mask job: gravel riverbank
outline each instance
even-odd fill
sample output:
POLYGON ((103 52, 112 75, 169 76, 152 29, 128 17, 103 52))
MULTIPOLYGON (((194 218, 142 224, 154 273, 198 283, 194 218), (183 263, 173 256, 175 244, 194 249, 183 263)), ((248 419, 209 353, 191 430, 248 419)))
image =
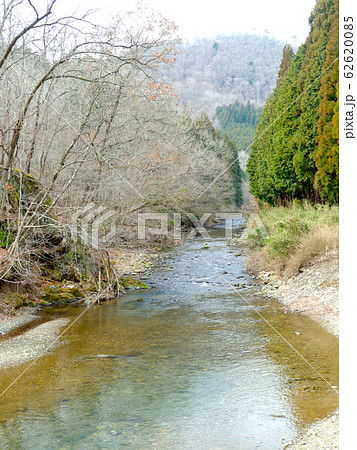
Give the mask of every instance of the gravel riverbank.
MULTIPOLYGON (((267 272, 260 272, 258 278, 263 281, 264 285, 262 289, 263 293, 276 299, 283 304, 285 308, 291 311, 307 315, 318 322, 331 333, 337 336, 339 335, 339 276, 338 253, 331 253, 315 260, 299 274, 287 280, 281 280, 276 274, 267 272)), ((337 410, 334 414, 316 422, 303 431, 301 435, 294 442, 287 444, 285 448, 296 450, 302 449, 309 450, 327 450, 338 449, 339 431, 339 415, 337 410)))
POLYGON ((339 276, 338 253, 333 253, 319 258, 314 261, 299 274, 286 280, 281 280, 276 274, 267 272, 261 272, 258 276, 265 285, 262 290, 265 294, 274 298, 286 306, 284 307, 291 311, 307 315, 318 322, 331 333, 338 336, 339 332, 339 276))
POLYGON ((284 448, 291 450, 330 450, 339 449, 339 415, 337 411, 334 414, 316 422, 307 429, 295 442, 287 444, 284 448))
POLYGON ((35 320, 37 316, 34 313, 35 308, 31 308, 31 310, 26 310, 18 311, 16 315, 11 316, 4 314, 0 314, 0 337, 5 335, 11 331, 17 328, 27 324, 35 320))
POLYGON ((27 361, 32 360, 40 356, 49 350, 52 350, 58 342, 54 343, 55 339, 59 336, 63 328, 69 321, 69 319, 60 318, 60 319, 53 320, 40 325, 20 335, 2 341, 0 347, 0 369, 5 369, 12 366, 18 365, 27 361))

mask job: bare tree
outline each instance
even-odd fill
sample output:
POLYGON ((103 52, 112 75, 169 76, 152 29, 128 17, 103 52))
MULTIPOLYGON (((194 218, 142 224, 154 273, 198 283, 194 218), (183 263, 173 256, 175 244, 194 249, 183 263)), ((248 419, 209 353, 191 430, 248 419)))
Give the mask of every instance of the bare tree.
POLYGON ((193 122, 186 111, 180 111, 178 96, 161 76, 161 67, 174 62, 177 40, 175 24, 140 7, 137 12, 115 19, 111 25, 104 28, 93 24, 89 16, 56 15, 56 0, 51 0, 42 12, 29 0, 9 0, 3 4, 0 34, 1 61, 0 66, 0 92, 5 101, 0 105, 1 193, 0 225, 16 234, 8 250, 13 267, 23 267, 22 273, 27 271, 25 260, 31 257, 34 244, 41 234, 44 239, 68 220, 59 215, 60 210, 73 211, 87 203, 95 203, 113 208, 117 211, 116 221, 121 224, 129 223, 137 211, 147 208, 190 209, 218 206, 232 192, 232 183, 228 173, 212 184, 218 174, 225 171, 225 157, 228 150, 207 119, 193 122), (199 192, 211 185, 210 190, 198 201, 199 192))
POLYGON ((144 9, 139 10, 137 16, 118 19, 109 27, 104 28, 93 25, 86 16, 55 16, 55 0, 51 1, 43 11, 39 11, 32 1, 10 1, 4 5, 1 20, 0 90, 3 98, 8 99, 2 106, 0 121, 2 162, 1 177, 1 216, 8 220, 11 201, 8 188, 14 181, 14 167, 22 167, 42 177, 43 189, 32 200, 33 205, 22 212, 20 205, 16 239, 10 247, 9 253, 18 259, 21 244, 32 229, 39 226, 38 211, 44 217, 43 205, 52 210, 69 189, 74 180, 82 178, 81 168, 96 160, 100 167, 110 163, 104 155, 115 114, 119 106, 129 95, 133 85, 133 76, 152 80, 160 64, 167 62, 173 50, 175 26, 161 17, 147 16, 144 9), (54 200, 48 205, 47 199, 50 192, 54 200))

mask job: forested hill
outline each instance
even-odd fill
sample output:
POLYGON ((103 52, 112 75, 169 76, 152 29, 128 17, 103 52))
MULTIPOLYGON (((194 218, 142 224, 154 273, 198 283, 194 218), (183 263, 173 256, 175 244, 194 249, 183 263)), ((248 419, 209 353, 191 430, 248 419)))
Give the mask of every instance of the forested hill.
POLYGON ((218 123, 218 127, 221 134, 228 137, 234 142, 235 148, 241 164, 245 171, 247 159, 249 152, 249 148, 253 141, 256 131, 257 125, 259 121, 259 115, 261 114, 262 108, 257 108, 248 101, 246 106, 236 102, 233 104, 217 107, 214 118, 218 123))
POLYGON ((339 20, 338 13, 338 0, 318 0, 316 5, 309 19, 310 31, 305 43, 300 46, 295 56, 290 46, 285 47, 277 86, 264 107, 259 123, 256 136, 248 163, 248 169, 251 191, 257 198, 272 204, 283 203, 293 199, 307 199, 316 202, 338 203, 338 157, 339 153, 338 132, 338 31, 339 20))
POLYGON ((176 66, 167 69, 166 76, 182 99, 185 105, 189 106, 195 116, 204 111, 212 118, 217 106, 226 105, 237 102, 245 104, 249 101, 257 106, 262 106, 275 86, 283 48, 283 43, 270 38, 252 35, 241 34, 228 36, 221 35, 213 39, 199 39, 192 44, 182 45, 182 54, 176 57, 176 66))

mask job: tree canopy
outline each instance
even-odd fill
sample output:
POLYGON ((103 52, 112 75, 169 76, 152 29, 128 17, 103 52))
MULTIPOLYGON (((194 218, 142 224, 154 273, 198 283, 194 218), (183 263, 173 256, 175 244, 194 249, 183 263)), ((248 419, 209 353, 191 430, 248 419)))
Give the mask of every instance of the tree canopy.
POLYGON ((308 199, 315 202, 338 203, 338 197, 338 49, 338 0, 318 0, 310 18, 310 32, 305 42, 294 55, 289 47, 285 46, 276 88, 268 99, 261 115, 247 168, 250 179, 251 191, 257 198, 271 204, 284 203, 293 199, 308 199))

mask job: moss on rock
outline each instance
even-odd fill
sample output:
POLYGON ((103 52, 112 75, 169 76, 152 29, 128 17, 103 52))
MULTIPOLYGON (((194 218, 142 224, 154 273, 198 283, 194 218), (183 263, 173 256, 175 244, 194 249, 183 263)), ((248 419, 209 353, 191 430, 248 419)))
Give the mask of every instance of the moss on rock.
POLYGON ((23 307, 28 306, 27 298, 24 296, 20 294, 11 294, 8 299, 8 302, 15 310, 20 308, 23 307))
POLYGON ((52 285, 47 287, 41 292, 40 297, 43 302, 52 303, 59 302, 64 303, 74 299, 84 298, 82 292, 76 287, 63 287, 52 285))
POLYGON ((148 289, 149 287, 147 284, 140 280, 133 279, 129 278, 126 278, 122 280, 122 284, 125 289, 137 289, 135 290, 144 289, 148 289))
POLYGON ((17 168, 12 168, 10 174, 7 172, 9 171, 2 166, 0 166, 0 177, 1 179, 6 171, 7 183, 6 188, 12 208, 16 211, 19 207, 24 211, 28 212, 28 210, 36 215, 39 225, 52 225, 56 223, 56 217, 52 209, 52 201, 50 195, 45 193, 41 184, 41 182, 31 175, 17 168), (39 200, 41 200, 41 205, 39 206, 39 200))
POLYGON ((60 270, 53 270, 51 274, 51 278, 56 281, 62 281, 62 277, 63 278, 60 270))

